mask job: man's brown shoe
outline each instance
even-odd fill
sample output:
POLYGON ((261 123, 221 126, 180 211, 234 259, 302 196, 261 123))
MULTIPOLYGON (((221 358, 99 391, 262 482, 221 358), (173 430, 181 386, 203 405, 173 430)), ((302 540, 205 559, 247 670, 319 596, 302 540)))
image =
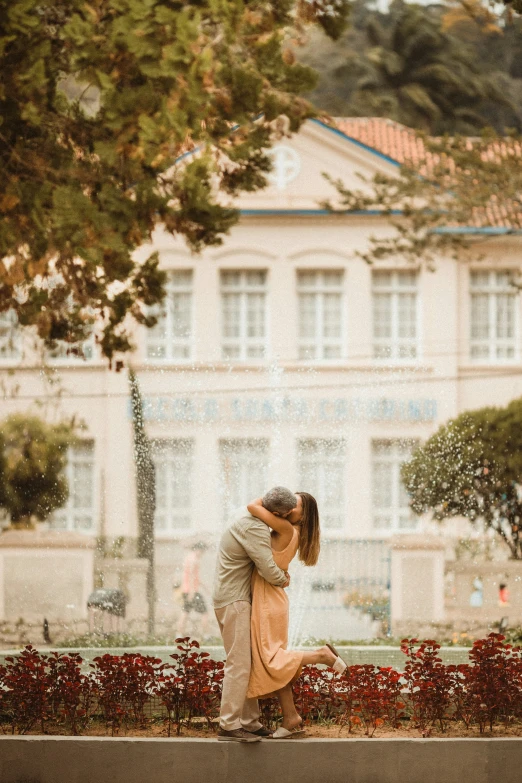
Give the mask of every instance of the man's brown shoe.
POLYGON ((271 731, 262 725, 259 729, 249 732, 259 737, 264 738, 271 738, 273 734, 273 731, 271 731))
POLYGON ((218 741, 245 742, 257 742, 263 738, 251 733, 242 728, 235 730, 227 730, 219 728, 217 737, 218 741))

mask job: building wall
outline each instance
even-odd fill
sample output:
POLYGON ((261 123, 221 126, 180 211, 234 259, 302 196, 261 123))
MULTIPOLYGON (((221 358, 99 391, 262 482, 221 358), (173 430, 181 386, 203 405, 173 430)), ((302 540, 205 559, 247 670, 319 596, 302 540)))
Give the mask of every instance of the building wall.
MULTIPOLYGON (((184 362, 146 359, 147 332, 141 328, 135 333, 137 348, 130 360, 138 374, 145 403, 147 429, 152 439, 193 439, 192 503, 190 524, 171 538, 202 531, 217 533, 224 524, 219 449, 222 439, 269 439, 266 484, 282 483, 295 487, 298 482, 297 441, 304 438, 343 439, 346 444, 344 483, 346 487, 344 524, 330 533, 336 537, 382 537, 386 532, 373 529, 371 451, 373 439, 424 439, 442 423, 463 410, 493 403, 504 404, 522 392, 522 379, 516 361, 481 363, 469 361, 469 267, 450 260, 440 260, 435 272, 419 270, 419 357, 413 361, 386 361, 372 359, 372 269, 354 255, 365 246, 367 236, 381 227, 376 219, 245 218, 221 248, 194 257, 168 236, 158 235, 155 242, 165 269, 193 269, 193 355, 184 362), (221 356, 220 271, 231 270, 267 269, 266 295, 268 320, 267 355, 263 360, 225 361, 221 356), (343 346, 341 359, 314 361, 298 360, 296 273, 308 269, 343 270, 343 346)), ((3 412, 31 408, 31 398, 42 399, 51 415, 76 415, 85 425, 83 435, 94 443, 96 524, 93 534, 136 537, 131 424, 126 373, 110 371, 103 361, 62 360, 49 365, 61 389, 60 402, 36 365, 29 345, 15 375, 19 395, 4 401, 3 412)), ((488 242, 486 266, 503 268, 516 264, 516 245, 506 242, 488 242)), ((2 371, 7 385, 13 363, 4 359, 2 371)))
MULTIPOLYGON (((157 230, 152 248, 142 248, 140 255, 158 249, 164 270, 192 270, 190 355, 184 359, 150 359, 146 352, 152 336, 142 327, 135 331, 136 351, 124 360, 136 370, 145 402, 146 427, 151 439, 192 442, 189 502, 178 513, 178 526, 158 535, 158 558, 166 580, 172 563, 172 582, 179 581, 181 550, 178 543, 200 536, 215 542, 227 517, 221 442, 241 439, 268 440, 264 474, 255 459, 243 472, 241 502, 248 502, 247 488, 265 489, 278 482, 303 491, 314 487, 300 486, 298 440, 318 439, 327 442, 323 454, 331 455, 338 440, 344 442, 345 458, 339 476, 337 465, 325 465, 321 480, 337 497, 344 492, 343 504, 328 510, 324 492, 320 498, 325 519, 337 513, 337 526, 324 527, 324 536, 333 539, 386 539, 398 530, 374 527, 375 497, 379 482, 373 472, 372 453, 374 441, 424 441, 439 425, 466 409, 505 403, 522 394, 522 375, 520 371, 521 301, 516 297, 515 350, 511 358, 478 360, 470 359, 470 276, 473 269, 499 270, 519 268, 518 238, 491 239, 476 248, 486 255, 479 265, 440 258, 434 272, 417 269, 417 356, 412 359, 373 359, 372 269, 358 257, 372 235, 385 235, 390 229, 378 216, 256 213, 251 208, 310 206, 294 182, 288 192, 245 197, 246 212, 222 245, 193 256, 182 243, 157 230), (266 357, 254 359, 223 359, 221 272, 235 270, 262 270, 266 271, 266 357), (299 359, 298 273, 307 271, 342 271, 342 338, 339 358, 323 360, 299 359)), ((17 410, 43 411, 48 417, 75 416, 83 423, 82 435, 92 443, 92 526, 84 531, 88 537, 125 538, 132 545, 137 533, 132 437, 127 373, 111 371, 95 352, 87 362, 69 357, 46 361, 47 371, 42 371, 41 346, 27 333, 18 358, 0 358, 0 378, 4 387, 3 416, 17 410)), ((174 482, 188 453, 179 453, 163 476, 178 499, 186 488, 174 482)), ((340 142, 336 139, 328 143, 316 167, 335 168, 340 142)), ((224 457, 230 475, 244 467, 246 456, 232 452, 224 457)), ((410 270, 401 260, 379 263, 379 270, 410 270)), ((318 151, 317 132, 313 129, 307 143, 318 151)), ((318 171, 306 181, 320 191, 318 171)), ((210 560, 204 577, 210 581, 210 560)))

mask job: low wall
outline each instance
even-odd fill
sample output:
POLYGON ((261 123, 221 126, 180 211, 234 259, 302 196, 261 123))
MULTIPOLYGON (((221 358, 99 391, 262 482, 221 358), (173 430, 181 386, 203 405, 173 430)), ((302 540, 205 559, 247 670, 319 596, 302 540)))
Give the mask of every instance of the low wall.
MULTIPOLYGON (((407 659, 398 647, 381 645, 357 646, 346 646, 336 645, 337 650, 342 658, 348 665, 363 664, 372 664, 376 666, 392 666, 398 670, 403 669, 407 659)), ((40 652, 48 654, 50 650, 58 649, 59 652, 76 652, 83 658, 86 671, 95 657, 105 654, 120 655, 127 653, 140 653, 160 658, 164 662, 171 662, 170 655, 176 651, 176 647, 156 646, 149 646, 122 648, 58 648, 51 646, 44 647, 36 645, 40 652)), ((439 652, 443 662, 447 664, 454 664, 469 663, 469 647, 442 647, 439 652)), ((201 645, 201 651, 208 652, 214 660, 225 661, 224 647, 219 646, 201 645)), ((8 650, 0 650, 0 664, 5 664, 5 657, 19 655, 21 647, 8 650)), ((301 647, 297 649, 314 649, 310 647, 301 647)))
POLYGON ((212 739, 172 739, 25 737, 0 737, 0 782, 5 783, 159 783, 295 783, 426 783, 461 783, 466 780, 476 783, 520 783, 520 764, 522 757, 522 739, 345 739, 333 740, 310 739, 282 741, 269 740, 249 745, 222 743, 212 739))
POLYGON ((500 621, 503 617, 507 618, 509 628, 522 623, 522 561, 507 560, 481 563, 457 563, 451 567, 454 580, 454 594, 447 600, 446 613, 448 621, 458 623, 463 617, 469 622, 481 623, 485 625, 500 621), (475 590, 475 582, 477 578, 482 584, 482 596, 477 605, 470 605, 471 597, 475 590), (499 602, 499 587, 504 582, 509 592, 509 601, 504 604, 499 602))
POLYGON ((95 541, 78 533, 63 531, 21 530, 8 530, 0 534, 0 620, 15 622, 20 618, 26 622, 42 624, 45 616, 49 623, 66 624, 87 619, 87 599, 93 588, 94 555, 95 541))

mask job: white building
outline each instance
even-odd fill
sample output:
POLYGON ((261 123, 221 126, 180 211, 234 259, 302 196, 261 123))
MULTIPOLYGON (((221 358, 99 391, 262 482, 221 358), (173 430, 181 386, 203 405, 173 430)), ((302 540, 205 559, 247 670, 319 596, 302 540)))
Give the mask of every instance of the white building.
MULTIPOLYGON (((442 423, 466 409, 505 403, 521 394, 521 301, 509 283, 510 272, 520 266, 520 239, 501 234, 475 237, 487 259, 470 265, 441 257, 434 273, 398 260, 369 267, 355 255, 367 245, 369 235, 383 235, 391 229, 378 213, 332 215, 318 204, 335 193, 322 174, 327 173, 359 188, 358 174, 393 173, 412 141, 412 132, 388 120, 341 120, 346 133, 309 120, 298 135, 274 147, 275 167, 270 188, 240 198, 241 219, 222 246, 193 256, 182 243, 158 230, 153 242, 170 277, 165 312, 157 328, 138 331, 132 362, 143 392, 148 433, 154 441, 157 464, 157 532, 161 598, 166 613, 179 564, 179 542, 196 534, 216 540, 231 508, 244 503, 275 483, 312 492, 319 500, 325 540, 338 543, 326 546, 320 579, 342 580, 347 558, 355 552, 349 541, 379 541, 416 528, 398 472, 416 442, 424 440, 442 423)), ((70 358, 63 351, 48 359, 49 372, 42 373, 37 353, 5 315, 0 326, 0 371, 5 391, 2 414, 29 408, 36 397, 52 415, 76 413, 85 423, 83 444, 72 450, 68 467, 71 493, 67 506, 54 517, 49 527, 58 531, 77 531, 90 540, 125 538, 124 551, 131 552, 137 529, 131 422, 127 373, 110 371, 92 343, 86 346, 85 359, 70 358)), ((375 577, 382 582, 386 567, 379 549, 375 577)), ((16 609, 4 599, 3 614, 10 617, 16 609)))

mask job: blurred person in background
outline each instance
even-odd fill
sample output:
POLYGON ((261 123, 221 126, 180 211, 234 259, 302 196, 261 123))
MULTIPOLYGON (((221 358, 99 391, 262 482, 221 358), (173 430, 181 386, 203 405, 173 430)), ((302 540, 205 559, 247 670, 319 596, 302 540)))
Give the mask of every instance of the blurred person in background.
POLYGON ((507 584, 501 582, 499 585, 498 602, 500 607, 509 605, 509 590, 507 584))

